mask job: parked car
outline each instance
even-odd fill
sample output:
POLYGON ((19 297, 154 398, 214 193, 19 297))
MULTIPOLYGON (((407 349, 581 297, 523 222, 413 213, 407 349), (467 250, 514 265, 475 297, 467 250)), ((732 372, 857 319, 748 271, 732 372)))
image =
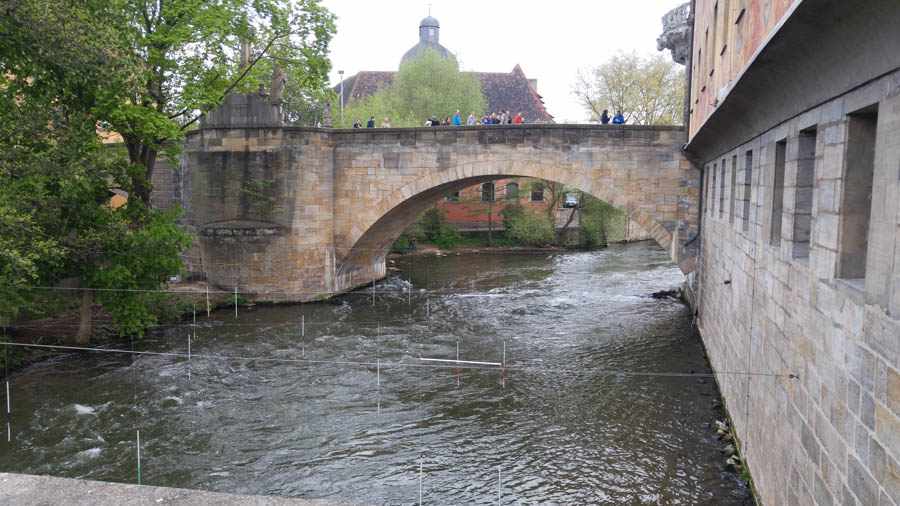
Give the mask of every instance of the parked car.
POLYGON ((574 193, 565 194, 563 206, 565 208, 573 208, 577 207, 578 201, 578 195, 574 193))

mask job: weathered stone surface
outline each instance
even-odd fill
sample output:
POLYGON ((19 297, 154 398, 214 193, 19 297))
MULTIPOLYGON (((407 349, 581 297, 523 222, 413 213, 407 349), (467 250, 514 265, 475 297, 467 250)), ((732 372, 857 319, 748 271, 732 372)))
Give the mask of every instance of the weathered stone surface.
POLYGON ((267 122, 254 126, 250 109, 272 105, 252 96, 240 96, 229 100, 196 131, 187 134, 182 171, 191 181, 179 197, 191 211, 189 223, 196 238, 189 256, 195 260, 189 268, 223 290, 232 291, 236 285, 245 296, 261 300, 305 300, 340 291, 385 274, 384 258, 391 244, 415 217, 440 198, 471 185, 506 177, 532 177, 559 182, 592 194, 616 206, 644 228, 687 273, 696 267, 695 250, 685 251, 682 245, 697 229, 698 172, 681 155, 682 129, 675 127, 590 125, 523 125, 345 130, 281 127, 267 122), (233 121, 226 117, 229 111, 241 117, 233 121))
POLYGON ((657 40, 657 50, 660 51, 667 49, 671 50, 673 60, 677 63, 684 65, 690 56, 691 44, 691 22, 690 1, 673 9, 663 16, 662 20, 663 28, 663 32, 657 40))
MULTIPOLYGON (((817 125, 815 150, 800 155, 798 118, 793 118, 751 138, 735 140, 733 150, 711 156, 705 164, 703 221, 698 272, 689 282, 700 313, 699 324, 714 369, 780 375, 758 381, 722 374, 718 381, 727 400, 750 399, 752 408, 730 411, 758 492, 763 504, 900 504, 900 485, 900 325, 900 292, 890 289, 900 278, 900 209, 894 196, 900 194, 899 151, 890 139, 900 138, 900 108, 887 104, 888 83, 900 76, 900 70, 867 86, 865 98, 879 104, 872 199, 860 199, 853 206, 871 205, 871 222, 846 219, 848 156, 850 104, 859 104, 858 96, 847 103, 841 95, 803 114, 805 118, 818 118, 829 123, 817 125), (780 246, 770 242, 774 193, 774 144, 787 138, 786 175, 792 176, 801 156, 815 159, 811 210, 808 215, 811 225, 808 260, 794 257, 792 244, 806 240, 803 227, 783 227, 780 246), (727 213, 732 195, 729 177, 721 187, 721 161, 733 158, 752 161, 751 167, 738 167, 752 172, 750 191, 753 209, 745 231, 729 222, 727 213), (848 229, 867 231, 868 247, 861 250, 864 278, 838 278, 838 266, 848 229), (791 395, 782 395, 780 388, 787 374, 800 375, 783 389, 791 395), (800 483, 788 485, 786 476, 800 483), (793 459, 783 456, 791 448, 793 459), (735 280, 724 286, 723 279, 735 280)), ((795 223, 804 206, 785 205, 783 223, 795 223)), ((786 192, 797 183, 786 177, 786 192)))
POLYGON ((154 505, 158 504, 180 506, 206 506, 212 504, 219 506, 255 505, 260 506, 322 506, 339 505, 337 503, 265 496, 255 496, 219 493, 173 488, 135 485, 52 477, 5 473, 0 473, 0 503, 21 506, 41 506, 58 504, 104 506, 154 505))

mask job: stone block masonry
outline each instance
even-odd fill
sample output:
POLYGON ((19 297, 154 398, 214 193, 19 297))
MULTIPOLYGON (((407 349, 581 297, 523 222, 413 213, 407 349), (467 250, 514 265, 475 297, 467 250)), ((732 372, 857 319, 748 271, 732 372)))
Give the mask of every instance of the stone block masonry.
POLYGON ((762 502, 772 504, 900 505, 900 202, 900 74, 899 70, 824 103, 710 159, 705 169, 726 166, 726 199, 709 199, 703 217, 699 270, 690 275, 699 312, 699 324, 714 370, 763 373, 758 375, 721 374, 718 378, 762 502), (777 146, 784 142, 783 185, 776 184, 777 146), (773 203, 777 192, 783 192, 783 209, 777 214, 773 203), (748 204, 734 206, 735 220, 728 220, 732 197, 748 204), (772 232, 778 219, 782 220, 776 241, 772 232), (794 226, 800 216, 810 225, 794 226), (732 194, 729 181, 740 182, 732 194))
POLYGON ((188 211, 188 224, 196 240, 188 254, 195 272, 223 290, 237 290, 256 300, 308 300, 349 289, 385 275, 384 257, 400 233, 422 212, 440 198, 473 184, 506 177, 531 177, 560 182, 602 198, 626 213, 668 251, 685 273, 695 268, 695 251, 685 251, 681 245, 696 232, 699 173, 680 153, 684 133, 681 128, 596 125, 511 125, 484 127, 454 127, 338 130, 254 124, 249 112, 273 107, 254 94, 227 100, 198 130, 187 134, 182 167, 168 175, 181 181, 177 198, 188 211), (229 117, 229 108, 235 108, 235 119, 229 117))

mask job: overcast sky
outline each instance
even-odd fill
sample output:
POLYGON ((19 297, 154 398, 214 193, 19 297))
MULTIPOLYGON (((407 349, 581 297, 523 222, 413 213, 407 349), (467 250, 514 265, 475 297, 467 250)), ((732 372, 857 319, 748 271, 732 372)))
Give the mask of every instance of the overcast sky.
POLYGON ((583 122, 587 116, 569 90, 579 68, 598 65, 619 50, 657 55, 656 39, 662 31, 661 16, 685 1, 683 0, 372 0, 322 0, 322 4, 337 16, 337 32, 329 48, 332 65, 331 84, 339 83, 337 70, 345 70, 345 77, 363 70, 380 71, 397 70, 402 55, 418 42, 418 25, 431 8, 431 14, 440 22, 440 43, 457 55, 463 70, 487 72, 510 72, 518 62, 528 78, 538 79, 538 91, 543 97, 548 110, 558 122, 583 122))

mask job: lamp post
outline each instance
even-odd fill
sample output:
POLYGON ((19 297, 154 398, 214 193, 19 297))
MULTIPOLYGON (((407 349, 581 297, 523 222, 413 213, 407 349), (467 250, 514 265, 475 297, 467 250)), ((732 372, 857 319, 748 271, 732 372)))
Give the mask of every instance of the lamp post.
POLYGON ((343 121, 344 101, 343 78, 344 70, 338 70, 340 78, 340 111, 341 125, 343 128, 343 121))

